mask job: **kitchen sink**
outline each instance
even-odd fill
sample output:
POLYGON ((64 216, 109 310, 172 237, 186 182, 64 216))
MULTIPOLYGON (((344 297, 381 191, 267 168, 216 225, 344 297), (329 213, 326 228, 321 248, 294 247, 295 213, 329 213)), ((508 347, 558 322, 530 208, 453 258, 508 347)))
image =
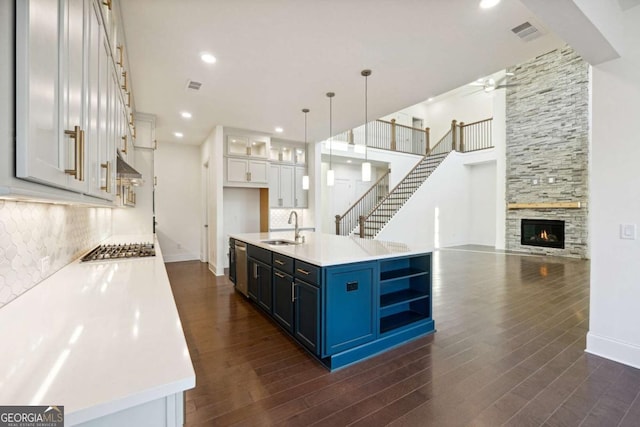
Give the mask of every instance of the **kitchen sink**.
POLYGON ((294 245, 298 244, 298 243, 292 240, 280 239, 273 239, 271 240, 263 240, 262 243, 265 243, 269 245, 280 246, 294 245))

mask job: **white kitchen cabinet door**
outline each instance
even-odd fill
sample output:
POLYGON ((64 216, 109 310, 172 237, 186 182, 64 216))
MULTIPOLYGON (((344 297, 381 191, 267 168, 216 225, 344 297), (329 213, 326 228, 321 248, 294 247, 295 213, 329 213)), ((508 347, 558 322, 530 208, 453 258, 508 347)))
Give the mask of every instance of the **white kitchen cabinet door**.
POLYGON ((88 155, 87 166, 88 193, 94 196, 109 199, 109 195, 106 191, 107 172, 110 167, 106 162, 112 163, 107 157, 106 149, 107 143, 105 128, 106 120, 106 103, 104 99, 107 95, 107 81, 109 69, 104 66, 109 59, 105 50, 102 22, 100 18, 100 12, 96 4, 91 4, 88 11, 88 19, 86 24, 87 34, 87 61, 87 118, 88 122, 85 137, 86 150, 88 155))
POLYGON ((68 178, 64 171, 63 162, 65 151, 59 141, 60 115, 59 117, 60 98, 58 65, 59 61, 58 37, 60 16, 57 2, 45 0, 34 0, 16 2, 16 138, 16 173, 18 177, 66 188, 68 178))
POLYGON ((308 208, 308 190, 302 190, 302 178, 307 172, 304 167, 295 167, 295 190, 294 207, 299 208, 308 208))
POLYGON ((272 208, 277 208, 281 207, 280 188, 280 165, 270 164, 269 190, 269 206, 272 208))
POLYGON ((226 164, 226 180, 225 185, 229 186, 252 187, 260 188, 268 186, 269 168, 268 162, 264 161, 260 161, 231 157, 227 157, 226 164))
POLYGON ((271 164, 270 167, 269 190, 269 200, 271 208, 290 208, 294 207, 294 177, 295 179, 294 167, 290 165, 271 164))
POLYGON ((268 162, 264 161, 249 160, 248 162, 249 182, 256 184, 268 184, 268 162))

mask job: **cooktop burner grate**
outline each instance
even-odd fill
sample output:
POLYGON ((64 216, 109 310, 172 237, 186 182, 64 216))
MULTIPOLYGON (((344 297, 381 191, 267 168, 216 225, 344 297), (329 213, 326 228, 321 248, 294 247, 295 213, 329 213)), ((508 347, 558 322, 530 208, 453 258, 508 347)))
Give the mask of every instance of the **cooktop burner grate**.
POLYGON ((134 258, 155 256, 155 249, 153 243, 133 243, 131 244, 120 244, 100 245, 83 257, 82 257, 80 262, 110 260, 116 260, 126 258, 134 258))

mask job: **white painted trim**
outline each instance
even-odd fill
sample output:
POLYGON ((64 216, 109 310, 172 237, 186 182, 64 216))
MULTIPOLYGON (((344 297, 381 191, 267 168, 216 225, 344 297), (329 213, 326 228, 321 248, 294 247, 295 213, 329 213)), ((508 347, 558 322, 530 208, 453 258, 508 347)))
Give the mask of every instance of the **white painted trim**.
POLYGON ((188 261, 196 260, 200 260, 199 256, 194 254, 189 253, 185 253, 183 254, 179 254, 169 255, 163 254, 164 259, 165 263, 177 262, 188 261))
POLYGON ((587 347, 586 352, 637 368, 640 368, 640 346, 627 342, 605 337, 589 332, 587 335, 587 347))

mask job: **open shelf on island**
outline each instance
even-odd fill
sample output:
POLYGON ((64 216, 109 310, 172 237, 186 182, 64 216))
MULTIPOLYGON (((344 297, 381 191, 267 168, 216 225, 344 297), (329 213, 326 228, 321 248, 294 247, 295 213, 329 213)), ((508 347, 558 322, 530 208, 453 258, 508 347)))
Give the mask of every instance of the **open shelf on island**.
POLYGON ((429 296, 428 292, 425 290, 420 290, 408 288, 393 292, 385 294, 380 296, 380 307, 385 308, 401 303, 405 303, 417 300, 429 296))
POLYGON ((418 312, 409 310, 410 311, 404 311, 388 316, 380 318, 380 333, 382 334, 402 327, 416 322, 422 320, 427 319, 431 317, 423 313, 418 312))
POLYGON ((381 272, 380 277, 381 282, 395 280, 410 277, 429 274, 423 269, 409 267, 407 268, 402 268, 395 270, 385 271, 381 272))
POLYGON ((431 254, 412 256, 387 260, 380 262, 379 333, 384 334, 432 317, 431 311, 431 254))

